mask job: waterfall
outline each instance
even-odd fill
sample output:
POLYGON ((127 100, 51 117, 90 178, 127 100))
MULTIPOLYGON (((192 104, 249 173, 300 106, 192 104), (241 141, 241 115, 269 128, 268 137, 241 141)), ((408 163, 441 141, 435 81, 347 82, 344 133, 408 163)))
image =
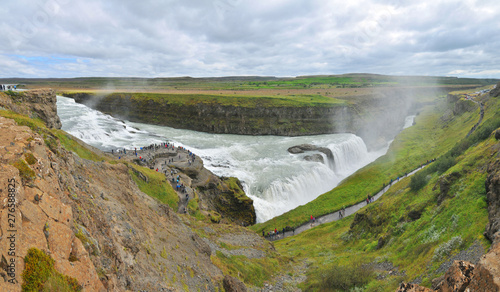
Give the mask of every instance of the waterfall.
POLYGON ((257 181, 244 181, 245 189, 246 193, 253 199, 257 214, 258 221, 263 222, 313 200, 320 195, 333 189, 342 180, 357 170, 380 156, 371 154, 367 150, 366 146, 360 137, 350 134, 345 134, 343 141, 326 145, 332 151, 334 160, 328 159, 327 155, 322 153, 325 163, 310 162, 310 167, 306 167, 295 175, 287 177, 280 177, 272 181, 267 183, 267 187, 262 185, 257 181))

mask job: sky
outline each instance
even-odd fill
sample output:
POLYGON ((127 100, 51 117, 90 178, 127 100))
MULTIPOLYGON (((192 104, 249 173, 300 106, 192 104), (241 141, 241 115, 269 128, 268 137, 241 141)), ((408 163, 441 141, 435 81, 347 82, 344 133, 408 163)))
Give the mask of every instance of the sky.
POLYGON ((231 76, 289 76, 354 73, 373 73, 395 75, 451 76, 481 78, 500 78, 500 0, 387 0, 131 0, 3 0, 0 6, 0 78, 17 77, 31 78, 100 76, 105 77, 174 77, 181 76, 204 77, 231 76))

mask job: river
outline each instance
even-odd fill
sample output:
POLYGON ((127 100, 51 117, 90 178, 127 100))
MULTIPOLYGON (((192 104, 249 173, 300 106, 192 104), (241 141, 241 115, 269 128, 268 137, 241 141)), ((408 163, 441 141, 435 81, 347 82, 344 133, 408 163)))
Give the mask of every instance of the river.
MULTIPOLYGON (((73 99, 57 96, 58 113, 62 123, 62 129, 87 143, 104 151, 121 148, 133 148, 168 141, 187 148, 203 159, 205 167, 220 176, 235 176, 242 181, 246 194, 253 199, 258 222, 263 222, 313 200, 320 195, 334 188, 342 180, 369 163, 386 153, 388 147, 370 153, 361 138, 352 134, 336 134, 294 137, 230 135, 226 134, 212 134, 120 120, 96 111, 81 104, 75 103, 73 99), (334 161, 330 161, 324 156, 325 163, 308 161, 302 159, 311 153, 294 155, 287 152, 288 147, 306 143, 328 148, 334 153, 334 161)), ((414 115, 405 120, 405 128, 413 124, 414 115)))

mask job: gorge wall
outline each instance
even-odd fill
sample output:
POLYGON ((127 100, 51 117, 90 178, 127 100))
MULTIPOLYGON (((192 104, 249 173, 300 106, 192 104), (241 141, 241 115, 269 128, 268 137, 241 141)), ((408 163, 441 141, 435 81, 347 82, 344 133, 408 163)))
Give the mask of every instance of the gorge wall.
POLYGON ((268 135, 291 136, 339 133, 354 133, 361 137, 369 147, 377 148, 393 138, 402 129, 405 117, 418 111, 418 102, 414 102, 417 97, 428 94, 438 94, 447 92, 452 88, 415 88, 409 89, 397 88, 373 89, 373 94, 363 96, 345 97, 345 103, 335 104, 326 104, 311 106, 259 106, 258 101, 256 106, 251 107, 198 102, 182 103, 169 101, 168 95, 159 94, 154 98, 150 98, 131 93, 115 93, 102 95, 90 93, 65 93, 62 95, 73 98, 77 102, 113 116, 133 121, 212 133, 251 135, 268 135))

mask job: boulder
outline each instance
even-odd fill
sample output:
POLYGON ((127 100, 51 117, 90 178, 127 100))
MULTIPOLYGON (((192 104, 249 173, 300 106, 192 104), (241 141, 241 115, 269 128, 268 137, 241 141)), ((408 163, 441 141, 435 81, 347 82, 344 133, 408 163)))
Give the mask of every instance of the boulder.
POLYGON ((241 281, 234 277, 227 275, 226 275, 223 280, 223 286, 226 292, 245 292, 247 291, 246 287, 241 281))
POLYGON ((397 292, 431 292, 432 290, 428 288, 420 286, 416 284, 408 283, 401 283, 399 287, 396 291, 397 292))
POLYGON ((467 288, 471 281, 474 271, 474 265, 468 262, 462 261, 455 261, 445 274, 442 281, 436 286, 436 290, 445 292, 452 291, 463 291, 467 288))
POLYGON ((308 161, 319 162, 324 163, 324 159, 322 155, 318 154, 314 154, 312 155, 308 155, 304 157, 304 160, 308 161))
MULTIPOLYGON (((319 147, 314 145, 308 144, 300 144, 302 145, 298 145, 290 147, 287 151, 292 154, 299 154, 311 151, 317 151, 322 153, 326 155, 329 161, 333 161, 334 157, 332 152, 329 148, 323 147, 319 147)), ((307 156, 303 159, 311 161, 316 161, 318 160, 313 160, 311 156, 307 156)))

